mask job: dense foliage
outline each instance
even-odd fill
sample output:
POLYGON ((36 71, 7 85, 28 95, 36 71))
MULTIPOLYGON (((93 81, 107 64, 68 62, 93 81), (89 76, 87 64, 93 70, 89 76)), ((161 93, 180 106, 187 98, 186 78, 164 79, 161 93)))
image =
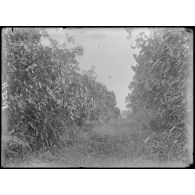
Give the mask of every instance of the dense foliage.
POLYGON ((187 115, 187 101, 186 90, 192 82, 190 81, 189 74, 190 68, 192 71, 192 34, 183 29, 151 29, 149 35, 142 33, 137 37, 134 48, 138 51, 134 55, 137 65, 132 67, 135 72, 134 78, 129 87, 131 92, 126 99, 129 108, 131 112, 131 116, 140 126, 142 138, 143 151, 142 152, 154 159, 161 160, 186 160, 188 155, 187 145, 188 139, 188 133, 186 125, 187 115))
POLYGON ((106 87, 97 81, 93 69, 86 72, 81 73, 77 58, 83 54, 83 49, 75 43, 74 38, 66 34, 66 43, 60 44, 53 40, 46 31, 35 29, 15 29, 12 31, 8 29, 4 34, 6 45, 7 73, 9 76, 8 127, 7 142, 7 147, 5 153, 6 158, 10 156, 17 155, 23 156, 26 151, 37 152, 41 150, 52 150, 61 146, 64 137, 74 124, 81 125, 86 121, 110 120, 106 117, 109 113, 116 117, 120 114, 116 106, 115 96, 113 92, 108 91, 106 87))

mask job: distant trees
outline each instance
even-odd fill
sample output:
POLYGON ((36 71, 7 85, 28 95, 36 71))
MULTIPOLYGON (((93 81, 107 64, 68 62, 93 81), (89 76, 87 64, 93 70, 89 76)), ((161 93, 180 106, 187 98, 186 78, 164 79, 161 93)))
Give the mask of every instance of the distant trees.
MULTIPOLYGON (((63 44, 59 44, 54 40, 43 30, 30 28, 32 29, 21 29, 7 30, 4 35, 6 46, 7 72, 9 76, 8 113, 8 129, 9 139, 8 143, 13 143, 19 147, 19 145, 27 146, 32 151, 38 151, 42 149, 51 150, 61 144, 61 136, 74 122, 81 126, 85 120, 94 120, 98 121, 100 117, 108 113, 112 113, 117 116, 119 114, 116 105, 115 96, 113 92, 108 91, 106 87, 97 81, 92 69, 84 73, 80 73, 77 57, 83 55, 83 48, 75 44, 74 38, 67 35, 67 42, 63 44)), ((7 147, 7 150, 12 150, 14 147, 7 147)))
POLYGON ((116 117, 120 115, 120 113, 116 107, 116 100, 115 95, 114 93, 107 90, 106 86, 105 86, 96 80, 96 76, 94 71, 92 67, 89 71, 85 71, 82 73, 76 73, 75 76, 74 82, 72 82, 68 90, 67 90, 70 108, 72 108, 68 111, 71 113, 72 118, 78 125, 82 125, 84 121, 88 120, 89 121, 94 121, 98 122, 98 121, 102 120, 105 122, 109 120, 114 117, 116 117))
POLYGON ((148 140, 154 139, 152 147, 152 154, 158 159, 184 159, 188 151, 186 147, 188 134, 186 127, 186 122, 187 112, 186 105, 188 100, 186 95, 186 91, 189 86, 189 72, 192 67, 192 33, 188 33, 185 29, 153 29, 149 35, 141 34, 137 38, 135 47, 139 52, 133 55, 136 61, 136 66, 132 67, 135 72, 135 76, 129 86, 131 92, 126 98, 128 106, 132 111, 132 116, 138 123, 142 125, 142 133, 148 128, 152 131, 148 135, 151 139, 148 140))

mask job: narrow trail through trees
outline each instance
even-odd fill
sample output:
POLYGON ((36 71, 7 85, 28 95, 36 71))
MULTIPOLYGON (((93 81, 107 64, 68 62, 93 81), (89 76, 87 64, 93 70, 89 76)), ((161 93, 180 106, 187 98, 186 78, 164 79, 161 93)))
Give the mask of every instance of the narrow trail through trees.
POLYGON ((115 93, 108 90, 106 86, 99 82, 94 69, 82 72, 79 66, 78 57, 83 57, 83 47, 75 42, 74 38, 67 34, 65 43, 61 44, 50 37, 46 30, 34 28, 14 28, 14 30, 6 29, 3 33, 4 46, 3 50, 6 58, 4 65, 9 76, 8 82, 7 101, 8 105, 6 109, 8 122, 8 126, 3 133, 3 140, 2 165, 6 167, 124 167, 133 167, 188 166, 192 161, 190 142, 193 133, 189 130, 191 122, 192 107, 189 106, 193 99, 185 93, 192 90, 192 60, 193 48, 192 33, 180 28, 160 28, 150 29, 150 34, 140 33, 135 42, 134 48, 140 51, 133 55, 137 63, 132 68, 135 74, 129 86, 130 92, 126 99, 128 109, 124 115, 117 107, 115 93))

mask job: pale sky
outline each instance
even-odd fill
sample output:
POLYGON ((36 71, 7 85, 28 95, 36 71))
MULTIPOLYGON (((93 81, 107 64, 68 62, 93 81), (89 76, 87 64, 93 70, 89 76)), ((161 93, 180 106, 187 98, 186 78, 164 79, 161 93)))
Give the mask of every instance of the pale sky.
MULTIPOLYGON (((97 75, 97 80, 101 82, 107 86, 108 90, 114 91, 116 96, 117 105, 121 110, 125 110, 125 98, 129 92, 128 86, 131 81, 134 74, 133 70, 131 69, 131 65, 135 65, 134 59, 132 55, 133 52, 130 46, 130 42, 127 38, 129 35, 125 29, 121 28, 74 28, 70 29, 49 29, 48 31, 52 38, 54 38, 61 43, 65 41, 65 33, 68 32, 69 34, 74 36, 76 42, 82 46, 84 50, 84 54, 79 60, 79 65, 82 70, 88 70, 91 66, 95 66, 95 71, 97 75)), ((133 30, 134 34, 138 30, 133 30)))

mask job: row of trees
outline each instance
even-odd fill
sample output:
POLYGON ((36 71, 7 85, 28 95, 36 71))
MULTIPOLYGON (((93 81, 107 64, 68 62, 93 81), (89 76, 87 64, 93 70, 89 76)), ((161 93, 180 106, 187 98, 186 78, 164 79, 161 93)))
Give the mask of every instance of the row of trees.
POLYGON ((141 151, 151 158, 161 160, 168 160, 173 159, 178 160, 187 159, 189 152, 188 148, 185 146, 189 146, 189 132, 187 129, 187 119, 192 110, 187 105, 191 99, 187 98, 187 89, 192 90, 192 78, 189 73, 192 72, 192 33, 188 32, 184 29, 180 29, 150 29, 149 35, 142 33, 136 38, 135 45, 131 47, 138 51, 133 55, 136 61, 136 65, 132 67, 135 73, 133 80, 129 86, 131 92, 126 99, 129 110, 131 114, 131 118, 139 124, 140 132, 142 137, 143 151, 141 151))
POLYGON ((14 29, 13 31, 6 29, 3 35, 6 45, 6 57, 7 61, 6 66, 9 77, 8 106, 8 127, 7 134, 8 140, 5 154, 9 153, 10 148, 12 151, 16 148, 25 146, 31 151, 38 151, 42 149, 51 150, 61 144, 61 139, 64 132, 73 124, 81 125, 86 121, 107 121, 111 118, 116 117, 120 114, 119 110, 116 106, 116 102, 114 93, 107 90, 107 88, 96 80, 94 69, 82 73, 79 68, 78 57, 83 55, 83 48, 75 43, 73 37, 66 35, 66 40, 64 44, 60 44, 51 38, 47 32, 39 29, 14 29))

